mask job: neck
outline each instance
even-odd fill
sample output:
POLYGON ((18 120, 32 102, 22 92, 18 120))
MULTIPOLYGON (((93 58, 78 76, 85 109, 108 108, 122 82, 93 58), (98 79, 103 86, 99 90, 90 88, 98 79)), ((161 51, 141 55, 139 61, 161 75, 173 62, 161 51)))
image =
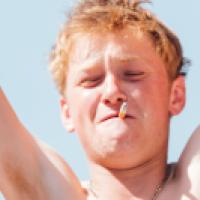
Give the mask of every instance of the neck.
POLYGON ((97 199, 106 200, 110 199, 121 200, 125 200, 123 199, 130 200, 128 199, 135 200, 151 200, 155 194, 157 189, 162 183, 165 177, 166 173, 166 161, 158 159, 156 160, 152 160, 144 164, 139 166, 126 169, 109 169, 93 163, 90 163, 91 169, 91 184, 90 189, 93 194, 97 199))

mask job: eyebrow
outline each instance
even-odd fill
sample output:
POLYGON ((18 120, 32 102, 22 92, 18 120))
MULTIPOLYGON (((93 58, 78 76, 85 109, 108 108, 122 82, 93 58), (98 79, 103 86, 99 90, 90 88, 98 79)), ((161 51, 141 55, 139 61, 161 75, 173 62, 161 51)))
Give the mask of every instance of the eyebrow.
POLYGON ((121 62, 128 62, 135 61, 139 60, 139 57, 138 56, 128 55, 121 55, 115 58, 115 59, 119 60, 121 62))
MULTIPOLYGON (((93 72, 97 63, 101 63, 102 59, 102 55, 96 55, 98 56, 94 56, 85 60, 80 64, 79 63, 80 70, 81 68, 80 72, 93 72), (91 67, 92 65, 92 69, 91 67)), ((129 62, 141 60, 138 56, 128 55, 120 55, 118 56, 112 57, 113 60, 117 60, 121 62, 129 62)))
POLYGON ((81 70, 79 71, 86 71, 90 72, 88 71, 92 70, 94 69, 90 67, 93 66, 97 65, 96 64, 101 62, 102 58, 102 56, 98 55, 100 56, 94 56, 90 58, 86 59, 81 63, 80 62, 79 66, 81 70))

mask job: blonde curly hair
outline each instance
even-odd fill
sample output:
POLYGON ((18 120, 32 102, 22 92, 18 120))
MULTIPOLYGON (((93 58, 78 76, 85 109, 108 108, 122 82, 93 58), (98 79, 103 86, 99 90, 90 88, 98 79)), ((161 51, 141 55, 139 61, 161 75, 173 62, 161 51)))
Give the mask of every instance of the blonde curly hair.
POLYGON ((162 23, 148 10, 143 8, 141 4, 149 1, 135 0, 81 0, 70 13, 67 21, 60 32, 55 45, 52 49, 50 56, 50 69, 57 87, 61 95, 65 96, 65 92, 67 73, 68 61, 70 56, 70 52, 74 42, 78 36, 83 33, 87 33, 110 32, 120 31, 125 28, 131 28, 135 32, 139 31, 139 32, 148 36, 155 48, 157 53, 163 59, 166 64, 166 68, 170 80, 174 80, 180 74, 184 75, 187 73, 183 70, 185 62, 186 64, 183 54, 181 45, 177 36, 162 23))

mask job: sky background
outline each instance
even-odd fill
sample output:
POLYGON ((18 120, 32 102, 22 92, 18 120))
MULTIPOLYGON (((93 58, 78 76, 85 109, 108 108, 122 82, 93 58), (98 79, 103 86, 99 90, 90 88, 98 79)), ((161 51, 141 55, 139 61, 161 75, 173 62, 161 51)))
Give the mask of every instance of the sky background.
MULTIPOLYGON (((34 136, 39 138, 55 148, 66 160, 81 180, 88 179, 88 172, 86 158, 75 134, 66 133, 61 123, 59 105, 59 96, 56 90, 48 70, 48 57, 50 50, 54 43, 58 32, 66 18, 65 15, 66 11, 70 9, 76 1, 64 0, 21 0, 15 1, 7 0, 5 1, 1 0, 0 7, 0 84, 20 119, 34 136)), ((199 9, 200 5, 200 1, 194 0, 187 1, 185 0, 152 0, 153 4, 148 7, 177 34, 182 43, 185 56, 191 59, 192 62, 187 79, 187 101, 186 106, 183 112, 172 120, 170 139, 169 161, 176 161, 193 130, 196 128, 200 121, 200 92, 199 88, 200 84, 200 56, 199 52, 200 40, 200 14, 199 9)))

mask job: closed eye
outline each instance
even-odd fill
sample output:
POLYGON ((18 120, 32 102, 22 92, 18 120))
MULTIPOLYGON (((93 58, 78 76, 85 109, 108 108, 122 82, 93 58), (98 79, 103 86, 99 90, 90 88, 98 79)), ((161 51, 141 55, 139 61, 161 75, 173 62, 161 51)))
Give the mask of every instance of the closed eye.
POLYGON ((128 80, 139 80, 143 78, 145 74, 144 72, 138 71, 128 71, 124 73, 125 78, 128 78, 128 80))
POLYGON ((101 83, 102 79, 101 77, 97 77, 93 78, 89 78, 83 79, 80 83, 81 86, 86 88, 90 88, 95 87, 99 85, 101 83))
POLYGON ((125 76, 137 76, 144 75, 144 72, 135 72, 127 71, 129 72, 125 72, 125 76))

